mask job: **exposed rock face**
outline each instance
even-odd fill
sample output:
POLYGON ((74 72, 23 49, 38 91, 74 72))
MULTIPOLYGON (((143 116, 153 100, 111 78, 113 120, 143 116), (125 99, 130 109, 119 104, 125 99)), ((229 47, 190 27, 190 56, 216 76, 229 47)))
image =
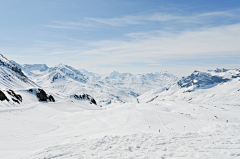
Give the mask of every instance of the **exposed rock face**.
POLYGON ((48 100, 49 98, 49 101, 55 102, 55 100, 52 95, 49 95, 48 100))
POLYGON ((230 79, 225 78, 218 76, 214 76, 209 73, 204 72, 194 71, 192 74, 186 77, 184 77, 176 83, 182 88, 186 88, 192 86, 194 86, 198 88, 202 87, 216 83, 226 82, 230 80, 230 79))
POLYGON ((36 92, 36 94, 39 99, 39 101, 47 101, 48 97, 46 93, 43 89, 39 89, 38 88, 39 92, 36 92))
POLYGON ((29 93, 30 92, 34 94, 38 97, 39 101, 48 101, 48 100, 52 102, 55 102, 55 100, 53 96, 52 95, 48 95, 43 89, 37 88, 39 89, 29 89, 29 93))
POLYGON ((18 94, 17 94, 12 90, 10 89, 6 91, 7 92, 4 92, 9 94, 8 97, 5 95, 3 91, 0 90, 0 101, 8 100, 6 101, 10 102, 9 97, 8 99, 9 95, 10 95, 10 98, 12 101, 18 103, 19 105, 21 101, 22 103, 22 96, 18 94))
POLYGON ((0 100, 2 101, 7 100, 9 103, 9 100, 4 93, 0 90, 0 100))
POLYGON ((17 101, 18 101, 18 104, 20 100, 22 103, 22 96, 18 94, 17 94, 12 90, 10 89, 6 92, 8 92, 8 94, 16 98, 17 100, 12 100, 16 102, 17 101))
POLYGON ((80 99, 85 100, 89 100, 91 105, 92 103, 96 105, 97 105, 97 104, 94 98, 87 94, 84 94, 84 93, 80 95, 76 95, 76 94, 69 97, 74 97, 76 99, 82 100, 80 99))
POLYGON ((21 76, 26 77, 23 73, 21 69, 13 63, 11 62, 1 54, 0 55, 0 65, 2 65, 9 68, 10 69, 17 73, 21 76))

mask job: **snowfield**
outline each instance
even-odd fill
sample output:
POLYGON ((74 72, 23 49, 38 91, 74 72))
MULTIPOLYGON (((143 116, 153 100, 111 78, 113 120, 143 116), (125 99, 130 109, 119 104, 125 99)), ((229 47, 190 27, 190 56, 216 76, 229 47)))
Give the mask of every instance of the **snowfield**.
POLYGON ((2 108, 0 111, 0 123, 1 127, 0 136, 0 157, 4 159, 21 158, 39 159, 64 158, 164 158, 240 158, 240 120, 239 115, 240 107, 232 105, 221 105, 193 104, 185 102, 174 102, 158 101, 149 103, 137 104, 130 103, 121 105, 117 104, 106 107, 100 107, 86 102, 73 99, 54 103, 39 103, 17 108, 2 108))

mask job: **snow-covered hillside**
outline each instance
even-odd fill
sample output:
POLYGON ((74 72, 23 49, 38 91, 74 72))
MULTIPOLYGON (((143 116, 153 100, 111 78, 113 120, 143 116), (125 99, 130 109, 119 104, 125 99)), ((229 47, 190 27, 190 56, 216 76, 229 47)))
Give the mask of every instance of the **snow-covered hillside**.
POLYGON ((49 98, 51 101, 55 100, 53 96, 47 94, 44 90, 40 89, 41 87, 35 83, 26 76, 21 69, 21 66, 15 63, 10 61, 2 55, 0 55, 0 107, 15 107, 24 106, 32 103, 36 103, 40 101, 49 101, 49 98), (32 90, 32 92, 30 91, 28 90, 32 90), (33 94, 33 90, 35 90, 34 92, 33 94))
POLYGON ((15 89, 19 89, 29 87, 36 87, 37 85, 33 82, 26 76, 25 75, 20 68, 6 58, 2 55, 0 53, 0 88, 5 89, 3 88, 15 89))
POLYGON ((204 72, 194 71, 190 76, 184 77, 180 80, 171 86, 164 89, 158 89, 152 90, 143 94, 142 96, 138 97, 140 102, 147 102, 155 100, 186 101, 192 102, 207 103, 216 103, 235 104, 239 104, 240 100, 239 96, 240 96, 240 69, 217 69, 215 70, 211 70, 204 72))

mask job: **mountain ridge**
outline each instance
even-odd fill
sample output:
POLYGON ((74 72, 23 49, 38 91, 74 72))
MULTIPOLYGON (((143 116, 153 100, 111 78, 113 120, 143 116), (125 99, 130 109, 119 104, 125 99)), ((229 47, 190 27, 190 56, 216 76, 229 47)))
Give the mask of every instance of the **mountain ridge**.
POLYGON ((205 72, 195 71, 189 75, 184 77, 175 83, 169 86, 162 89, 154 89, 141 95, 138 99, 141 102, 149 102, 155 100, 163 100, 178 101, 197 102, 201 103, 205 102, 214 103, 232 103, 237 104, 240 100, 238 97, 240 94, 239 89, 240 91, 240 75, 239 77, 240 69, 226 69, 224 68, 215 70, 209 70, 205 72))

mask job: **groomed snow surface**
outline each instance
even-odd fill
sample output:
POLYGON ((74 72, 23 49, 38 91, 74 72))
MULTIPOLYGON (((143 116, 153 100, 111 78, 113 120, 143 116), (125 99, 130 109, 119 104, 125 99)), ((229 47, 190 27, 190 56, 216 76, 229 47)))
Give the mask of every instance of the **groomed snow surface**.
POLYGON ((137 103, 121 104, 113 104, 102 107, 73 99, 67 99, 53 103, 45 103, 37 102, 19 107, 0 107, 0 123, 1 127, 0 136, 0 158, 5 159, 60 159, 113 158, 186 158, 240 158, 240 117, 239 119, 240 106, 215 104, 211 105, 205 104, 195 104, 184 102, 162 101, 154 101, 149 103, 135 104, 137 103))

